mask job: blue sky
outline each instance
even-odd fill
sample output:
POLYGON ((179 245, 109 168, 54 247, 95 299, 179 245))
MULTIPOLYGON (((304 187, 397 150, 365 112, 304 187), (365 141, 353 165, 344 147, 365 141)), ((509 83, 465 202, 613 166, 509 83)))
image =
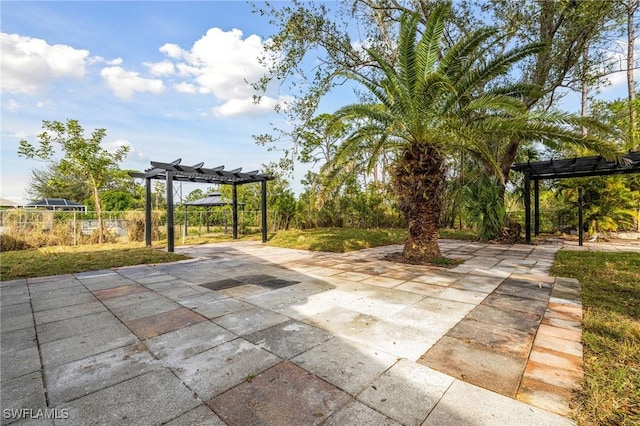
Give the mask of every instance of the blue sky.
MULTIPOLYGON (((17 157, 18 142, 24 138, 35 144, 43 120, 78 119, 88 135, 95 128, 106 128, 105 146, 128 144, 131 150, 122 167, 140 170, 148 168, 150 161, 171 161, 180 157, 186 165, 203 161, 209 166, 225 165, 229 169, 242 167, 246 170, 259 169, 261 164, 278 158, 278 154, 255 144, 252 135, 268 131, 270 122, 278 122, 283 119, 272 112, 272 106, 280 97, 275 87, 259 107, 252 103, 252 92, 244 80, 254 81, 263 74, 256 60, 266 38, 273 33, 266 19, 251 13, 251 7, 245 1, 169 2, 2 2, 2 180, 0 196, 15 200, 24 199, 31 168, 45 166, 40 162, 17 157)), ((185 188, 184 193, 199 187, 185 188)))
MULTIPOLYGON (((104 2, 84 1, 60 2, 4 1, 0 3, 2 40, 1 159, 0 197, 20 201, 26 198, 25 190, 33 168, 44 167, 43 163, 18 157, 16 152, 20 138, 35 143, 43 120, 78 119, 88 134, 96 128, 106 128, 105 148, 127 144, 131 150, 122 168, 141 170, 148 168, 150 161, 170 161, 182 157, 184 165, 203 162, 210 167, 224 165, 230 169, 242 167, 246 170, 259 169, 261 164, 277 160, 279 154, 255 144, 252 135, 269 131, 271 122, 284 125, 282 118, 272 112, 271 107, 288 95, 273 87, 266 95, 261 105, 255 106, 251 100, 252 93, 245 80, 254 81, 263 74, 256 60, 267 37, 274 33, 266 18, 251 13, 251 6, 244 1, 159 2, 141 1, 104 2)), ((624 97, 624 83, 603 91, 602 98, 624 97)), ((565 109, 578 111, 575 99, 565 102, 565 109)), ((348 100, 351 95, 339 94, 332 99, 348 100)), ((192 190, 203 186, 184 187, 185 195, 192 190)), ((294 183, 294 190, 300 191, 300 183, 294 183)), ((339 107, 337 102, 329 102, 330 107, 339 107)), ((303 170, 298 169, 297 178, 303 176, 303 170)))

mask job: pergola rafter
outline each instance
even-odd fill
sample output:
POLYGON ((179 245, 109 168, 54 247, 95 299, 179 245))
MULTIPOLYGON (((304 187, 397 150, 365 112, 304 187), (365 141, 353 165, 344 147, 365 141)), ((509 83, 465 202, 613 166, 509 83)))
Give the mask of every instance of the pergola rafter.
MULTIPOLYGON (((531 206, 530 193, 531 181, 534 180, 534 230, 536 237, 539 233, 540 222, 539 217, 539 181, 547 179, 559 179, 585 177, 602 176, 621 174, 640 173, 640 151, 630 152, 612 160, 608 160, 601 156, 581 157, 514 164, 510 169, 525 173, 524 193, 525 209, 525 226, 526 242, 531 243, 531 206)), ((578 199, 579 203, 579 245, 583 245, 583 225, 582 214, 583 210, 582 199, 582 188, 579 187, 578 199)))
POLYGON ((237 186, 252 183, 261 183, 262 189, 261 205, 262 209, 262 241, 266 242, 267 238, 266 193, 267 181, 275 179, 271 176, 266 174, 262 174, 257 170, 243 173, 241 168, 226 171, 224 165, 212 168, 205 168, 202 162, 192 166, 181 165, 181 158, 169 163, 151 161, 151 167, 143 172, 130 172, 131 177, 146 179, 145 226, 145 238, 147 246, 151 246, 151 180, 166 180, 167 214, 167 235, 168 241, 167 250, 173 253, 175 236, 173 193, 173 181, 232 185, 233 235, 234 240, 238 238, 237 224, 238 220, 237 186))

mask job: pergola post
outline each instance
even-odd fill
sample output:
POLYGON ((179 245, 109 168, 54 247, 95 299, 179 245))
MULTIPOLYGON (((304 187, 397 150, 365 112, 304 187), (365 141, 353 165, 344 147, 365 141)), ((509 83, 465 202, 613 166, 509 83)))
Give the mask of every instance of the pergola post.
POLYGON ((530 188, 530 174, 525 172, 524 194, 525 214, 525 239, 526 243, 531 243, 531 211, 530 188))
POLYGON ((146 185, 145 196, 145 243, 147 247, 151 247, 152 243, 152 219, 151 208, 152 204, 151 195, 151 179, 146 177, 145 181, 146 185))
POLYGON ((235 182, 232 185, 232 238, 237 240, 238 236, 238 214, 237 191, 237 186, 235 182))
POLYGON ((166 187, 167 209, 167 252, 174 252, 175 241, 174 240, 175 236, 174 217, 173 192, 173 171, 167 171, 166 176, 166 187))
POLYGON ((583 192, 582 187, 578 187, 578 224, 579 246, 583 246, 583 192))
POLYGON ((540 228, 540 221, 539 198, 539 180, 534 178, 534 234, 536 237, 539 236, 540 228))
POLYGON ((186 237, 188 234, 188 205, 186 204, 184 204, 184 221, 183 240, 183 244, 185 244, 186 238, 186 237))
POLYGON ((265 243, 267 242, 267 181, 261 181, 261 214, 262 238, 262 242, 265 243))

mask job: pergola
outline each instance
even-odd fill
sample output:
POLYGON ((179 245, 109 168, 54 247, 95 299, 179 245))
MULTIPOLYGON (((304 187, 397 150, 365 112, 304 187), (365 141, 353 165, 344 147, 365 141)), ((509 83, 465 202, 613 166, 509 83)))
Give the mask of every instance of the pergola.
POLYGON ((151 180, 166 180, 167 216, 167 250, 173 253, 175 245, 175 230, 173 192, 173 181, 232 185, 232 216, 233 238, 238 239, 238 215, 237 186, 252 183, 261 183, 261 209, 262 243, 267 241, 267 224, 266 199, 267 181, 275 179, 271 176, 266 174, 260 174, 258 170, 243 173, 241 168, 226 171, 223 166, 212 168, 205 168, 203 162, 192 166, 181 165, 181 158, 170 163, 166 163, 151 161, 151 168, 142 172, 133 172, 129 174, 134 178, 145 178, 146 186, 145 219, 145 240, 147 246, 151 246, 151 180))
MULTIPOLYGON (((558 179, 584 177, 601 176, 620 174, 640 173, 640 151, 630 152, 614 160, 608 160, 602 156, 578 157, 570 159, 551 160, 536 162, 518 163, 513 165, 510 169, 525 173, 524 191, 525 213, 525 226, 526 242, 531 243, 531 181, 534 180, 534 228, 535 236, 539 235, 540 220, 539 203, 539 181, 546 179, 558 179)), ((583 246, 583 213, 582 188, 578 187, 578 199, 579 245, 583 246)))
MULTIPOLYGON (((207 218, 206 222, 207 232, 209 232, 209 219, 208 215, 211 207, 220 207, 232 205, 232 201, 222 197, 222 194, 219 192, 213 192, 208 194, 203 198, 186 202, 183 203, 185 216, 184 225, 184 235, 188 234, 187 233, 187 229, 188 225, 187 216, 188 206, 204 207, 207 211, 207 218)), ((227 232, 227 223, 225 217, 225 232, 227 232)), ((238 203, 239 205, 243 205, 243 203, 238 203)))

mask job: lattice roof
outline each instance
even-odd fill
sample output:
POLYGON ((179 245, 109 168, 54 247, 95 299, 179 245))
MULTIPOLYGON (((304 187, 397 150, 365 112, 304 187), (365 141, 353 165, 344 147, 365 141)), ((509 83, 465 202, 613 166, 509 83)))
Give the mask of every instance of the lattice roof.
POLYGON ((152 179, 166 179, 168 171, 173 173, 173 180, 178 181, 192 182, 214 184, 236 184, 238 185, 273 180, 272 176, 266 174, 262 174, 257 170, 246 172, 242 172, 242 168, 239 168, 227 171, 224 166, 220 166, 212 168, 205 168, 204 163, 200 163, 193 166, 187 166, 181 165, 181 158, 170 163, 166 163, 151 161, 151 167, 143 172, 133 172, 129 174, 133 177, 152 179))
POLYGON ((640 173, 640 150, 622 155, 618 160, 608 160, 601 156, 579 157, 571 159, 550 160, 537 162, 518 163, 513 165, 511 169, 529 174, 530 178, 535 179, 554 179, 610 175, 617 174, 640 173))

